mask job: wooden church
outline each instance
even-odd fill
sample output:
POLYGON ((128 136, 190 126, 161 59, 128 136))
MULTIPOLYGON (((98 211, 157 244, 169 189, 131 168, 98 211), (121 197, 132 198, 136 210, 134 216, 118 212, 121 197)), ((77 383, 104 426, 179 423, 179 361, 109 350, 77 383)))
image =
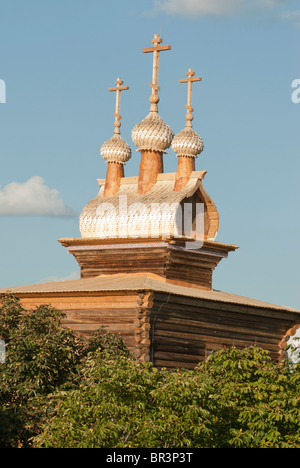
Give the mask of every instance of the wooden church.
POLYGON ((274 359, 279 360, 284 354, 287 340, 295 333, 300 323, 300 311, 214 290, 212 282, 213 272, 219 262, 238 247, 216 241, 219 225, 219 216, 216 206, 203 187, 206 171, 195 171, 195 160, 204 148, 202 139, 192 128, 193 113, 192 102, 193 84, 200 80, 190 68, 186 78, 179 81, 187 84, 186 127, 176 135, 158 114, 159 90, 158 81, 160 52, 170 50, 171 46, 163 45, 160 35, 155 35, 150 48, 143 49, 143 53, 153 53, 153 75, 151 84, 150 111, 147 117, 132 129, 132 139, 141 154, 139 174, 135 177, 124 177, 124 166, 131 156, 131 148, 120 135, 120 109, 121 91, 128 89, 119 77, 111 90, 116 92, 116 104, 114 134, 101 148, 101 154, 107 162, 107 178, 99 180, 100 192, 83 210, 80 217, 81 238, 66 238, 58 240, 75 258, 81 268, 81 279, 56 282, 0 290, 1 294, 11 292, 19 297, 23 305, 28 309, 47 303, 66 313, 65 325, 86 336, 101 326, 107 326, 109 330, 122 335, 139 360, 153 362, 154 366, 170 368, 179 367, 192 368, 215 349, 234 346, 240 348, 255 345, 270 351, 274 359), (163 173, 163 154, 171 146, 178 158, 176 173, 163 173))

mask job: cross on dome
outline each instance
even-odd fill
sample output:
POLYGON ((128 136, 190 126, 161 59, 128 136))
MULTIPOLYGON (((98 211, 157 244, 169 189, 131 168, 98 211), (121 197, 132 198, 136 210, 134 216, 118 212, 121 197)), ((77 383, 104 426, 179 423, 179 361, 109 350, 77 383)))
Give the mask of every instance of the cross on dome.
POLYGON ((187 74, 188 78, 179 80, 180 83, 188 83, 188 88, 187 105, 185 106, 187 110, 186 119, 186 127, 192 127, 193 114, 192 114, 194 110, 192 107, 192 95, 193 83, 198 81, 202 81, 202 78, 198 77, 195 77, 195 72, 190 68, 187 74))
POLYGON ((117 78, 117 81, 114 83, 118 86, 109 89, 110 92, 116 92, 116 110, 114 114, 115 118, 114 128, 115 126, 114 134, 120 134, 120 130, 121 124, 120 120, 121 120, 120 110, 121 98, 121 92, 125 90, 128 90, 130 88, 127 86, 122 86, 123 82, 121 78, 117 78))
POLYGON ((152 39, 153 47, 149 48, 144 48, 142 53, 153 53, 153 71, 152 82, 149 84, 152 89, 152 94, 150 98, 151 107, 150 108, 150 112, 158 112, 158 109, 157 105, 159 101, 158 92, 161 89, 158 85, 159 69, 159 55, 161 51, 171 50, 171 46, 169 45, 162 46, 160 45, 163 41, 159 34, 155 34, 154 39, 152 39))
MULTIPOLYGON (((121 119, 120 110, 121 96, 121 92, 130 88, 127 86, 123 86, 123 81, 119 77, 115 83, 117 87, 109 88, 109 91, 116 92, 116 109, 114 113, 115 119, 114 126, 115 128, 113 137, 102 145, 100 152, 103 158, 109 163, 118 163, 119 165, 123 165, 130 159, 131 155, 131 150, 129 146, 123 139, 120 135, 121 119)), ((111 191, 108 189, 107 193, 111 195, 111 191)), ((111 175, 109 172, 108 180, 111 175)), ((106 187, 109 188, 109 183, 106 187)))
MULTIPOLYGON (((192 127, 193 113, 194 110, 192 106, 192 95, 193 83, 198 81, 202 81, 202 78, 198 77, 195 77, 195 73, 193 69, 189 69, 187 74, 186 74, 188 78, 179 80, 180 83, 188 83, 188 88, 187 105, 185 106, 187 110, 186 119, 186 124, 184 129, 175 136, 172 142, 172 148, 176 154, 184 160, 184 165, 187 164, 187 168, 191 162, 187 162, 187 158, 195 158, 203 151, 204 147, 203 141, 201 137, 194 131, 192 127)), ((181 190, 182 186, 179 184, 181 190)))

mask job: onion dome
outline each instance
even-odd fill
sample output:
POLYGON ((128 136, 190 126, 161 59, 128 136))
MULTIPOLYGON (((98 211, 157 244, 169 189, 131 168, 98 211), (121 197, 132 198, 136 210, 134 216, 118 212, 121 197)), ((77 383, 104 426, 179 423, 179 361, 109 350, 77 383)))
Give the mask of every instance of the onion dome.
POLYGON ((192 107, 192 91, 193 83, 203 79, 199 77, 194 77, 195 73, 192 69, 189 69, 186 79, 179 80, 180 83, 188 83, 188 90, 187 105, 185 106, 187 110, 186 119, 186 125, 184 129, 177 134, 174 138, 172 142, 172 148, 179 158, 179 156, 191 157, 195 158, 203 151, 204 147, 203 141, 201 137, 194 131, 192 127, 193 113, 194 109, 192 107))
POLYGON ((149 115, 141 122, 134 127, 132 131, 132 140, 139 149, 136 151, 141 151, 145 150, 152 151, 157 151, 162 153, 166 153, 166 149, 170 147, 174 134, 172 130, 163 120, 158 113, 158 105, 159 100, 158 92, 160 88, 158 85, 159 63, 159 56, 160 52, 172 49, 170 45, 160 46, 163 41, 159 34, 155 34, 154 38, 152 41, 153 47, 143 49, 143 53, 153 53, 153 72, 152 81, 150 85, 152 92, 150 99, 151 106, 149 115))
POLYGON ((104 143, 101 148, 100 153, 101 155, 108 163, 111 162, 119 163, 124 165, 131 157, 131 148, 119 134, 114 134, 112 138, 104 143))
POLYGON ((198 154, 202 152, 204 148, 204 144, 202 138, 190 127, 186 127, 177 134, 174 138, 172 142, 172 148, 179 158, 179 156, 193 157, 196 158, 198 154))
POLYGON ((132 139, 135 144, 139 148, 138 151, 147 150, 157 151, 161 152, 166 153, 166 149, 170 147, 174 134, 172 130, 163 120, 156 112, 150 112, 148 116, 141 122, 134 127, 132 131, 132 139))
POLYGON ((104 143, 101 148, 100 153, 101 155, 108 163, 111 162, 122 164, 124 165, 131 157, 131 149, 124 139, 120 136, 121 118, 120 112, 121 92, 130 88, 127 86, 122 86, 123 82, 119 77, 115 83, 117 87, 109 88, 109 91, 116 92, 116 110, 114 114, 115 118, 114 126, 115 128, 113 137, 104 143))

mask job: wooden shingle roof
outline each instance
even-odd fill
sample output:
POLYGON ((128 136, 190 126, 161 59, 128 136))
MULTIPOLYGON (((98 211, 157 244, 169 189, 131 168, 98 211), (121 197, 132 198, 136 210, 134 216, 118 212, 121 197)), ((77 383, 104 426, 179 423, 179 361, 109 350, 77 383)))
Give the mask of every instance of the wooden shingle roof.
POLYGON ((6 294, 10 292, 17 296, 19 295, 54 294, 91 293, 107 292, 138 291, 155 291, 168 293, 174 295, 190 297, 202 300, 239 305, 263 309, 269 309, 290 312, 300 314, 300 310, 257 300, 237 295, 216 290, 209 290, 179 286, 162 281, 153 275, 113 275, 90 278, 55 282, 0 289, 0 294, 6 294))

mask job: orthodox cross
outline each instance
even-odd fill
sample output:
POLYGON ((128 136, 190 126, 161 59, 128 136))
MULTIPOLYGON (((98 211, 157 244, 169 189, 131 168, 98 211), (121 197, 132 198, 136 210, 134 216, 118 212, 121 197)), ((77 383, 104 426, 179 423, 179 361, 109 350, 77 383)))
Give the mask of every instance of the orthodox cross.
POLYGON ((115 126, 114 134, 120 134, 120 130, 121 124, 120 120, 121 120, 120 110, 121 98, 121 91, 127 90, 130 88, 127 86, 122 86, 123 82, 121 78, 118 78, 116 82, 114 83, 118 86, 109 89, 110 92, 116 91, 116 110, 114 114, 115 118, 115 119, 114 128, 115 126))
POLYGON ((158 86, 159 68, 159 55, 161 51, 171 50, 171 46, 169 45, 162 46, 160 45, 163 41, 159 34, 155 34, 154 39, 152 39, 153 47, 149 48, 144 48, 142 53, 149 53, 153 52, 153 73, 152 82, 149 84, 152 89, 152 94, 150 98, 151 107, 149 112, 158 112, 157 103, 159 102, 158 91, 160 91, 160 87, 158 86))
POLYGON ((195 73, 192 69, 189 69, 188 73, 186 75, 189 77, 186 79, 179 80, 180 83, 188 83, 188 90, 187 105, 185 106, 187 110, 186 119, 186 127, 192 127, 193 114, 191 113, 195 110, 192 107, 192 94, 193 82, 200 81, 202 81, 202 78, 198 77, 194 77, 195 73))

